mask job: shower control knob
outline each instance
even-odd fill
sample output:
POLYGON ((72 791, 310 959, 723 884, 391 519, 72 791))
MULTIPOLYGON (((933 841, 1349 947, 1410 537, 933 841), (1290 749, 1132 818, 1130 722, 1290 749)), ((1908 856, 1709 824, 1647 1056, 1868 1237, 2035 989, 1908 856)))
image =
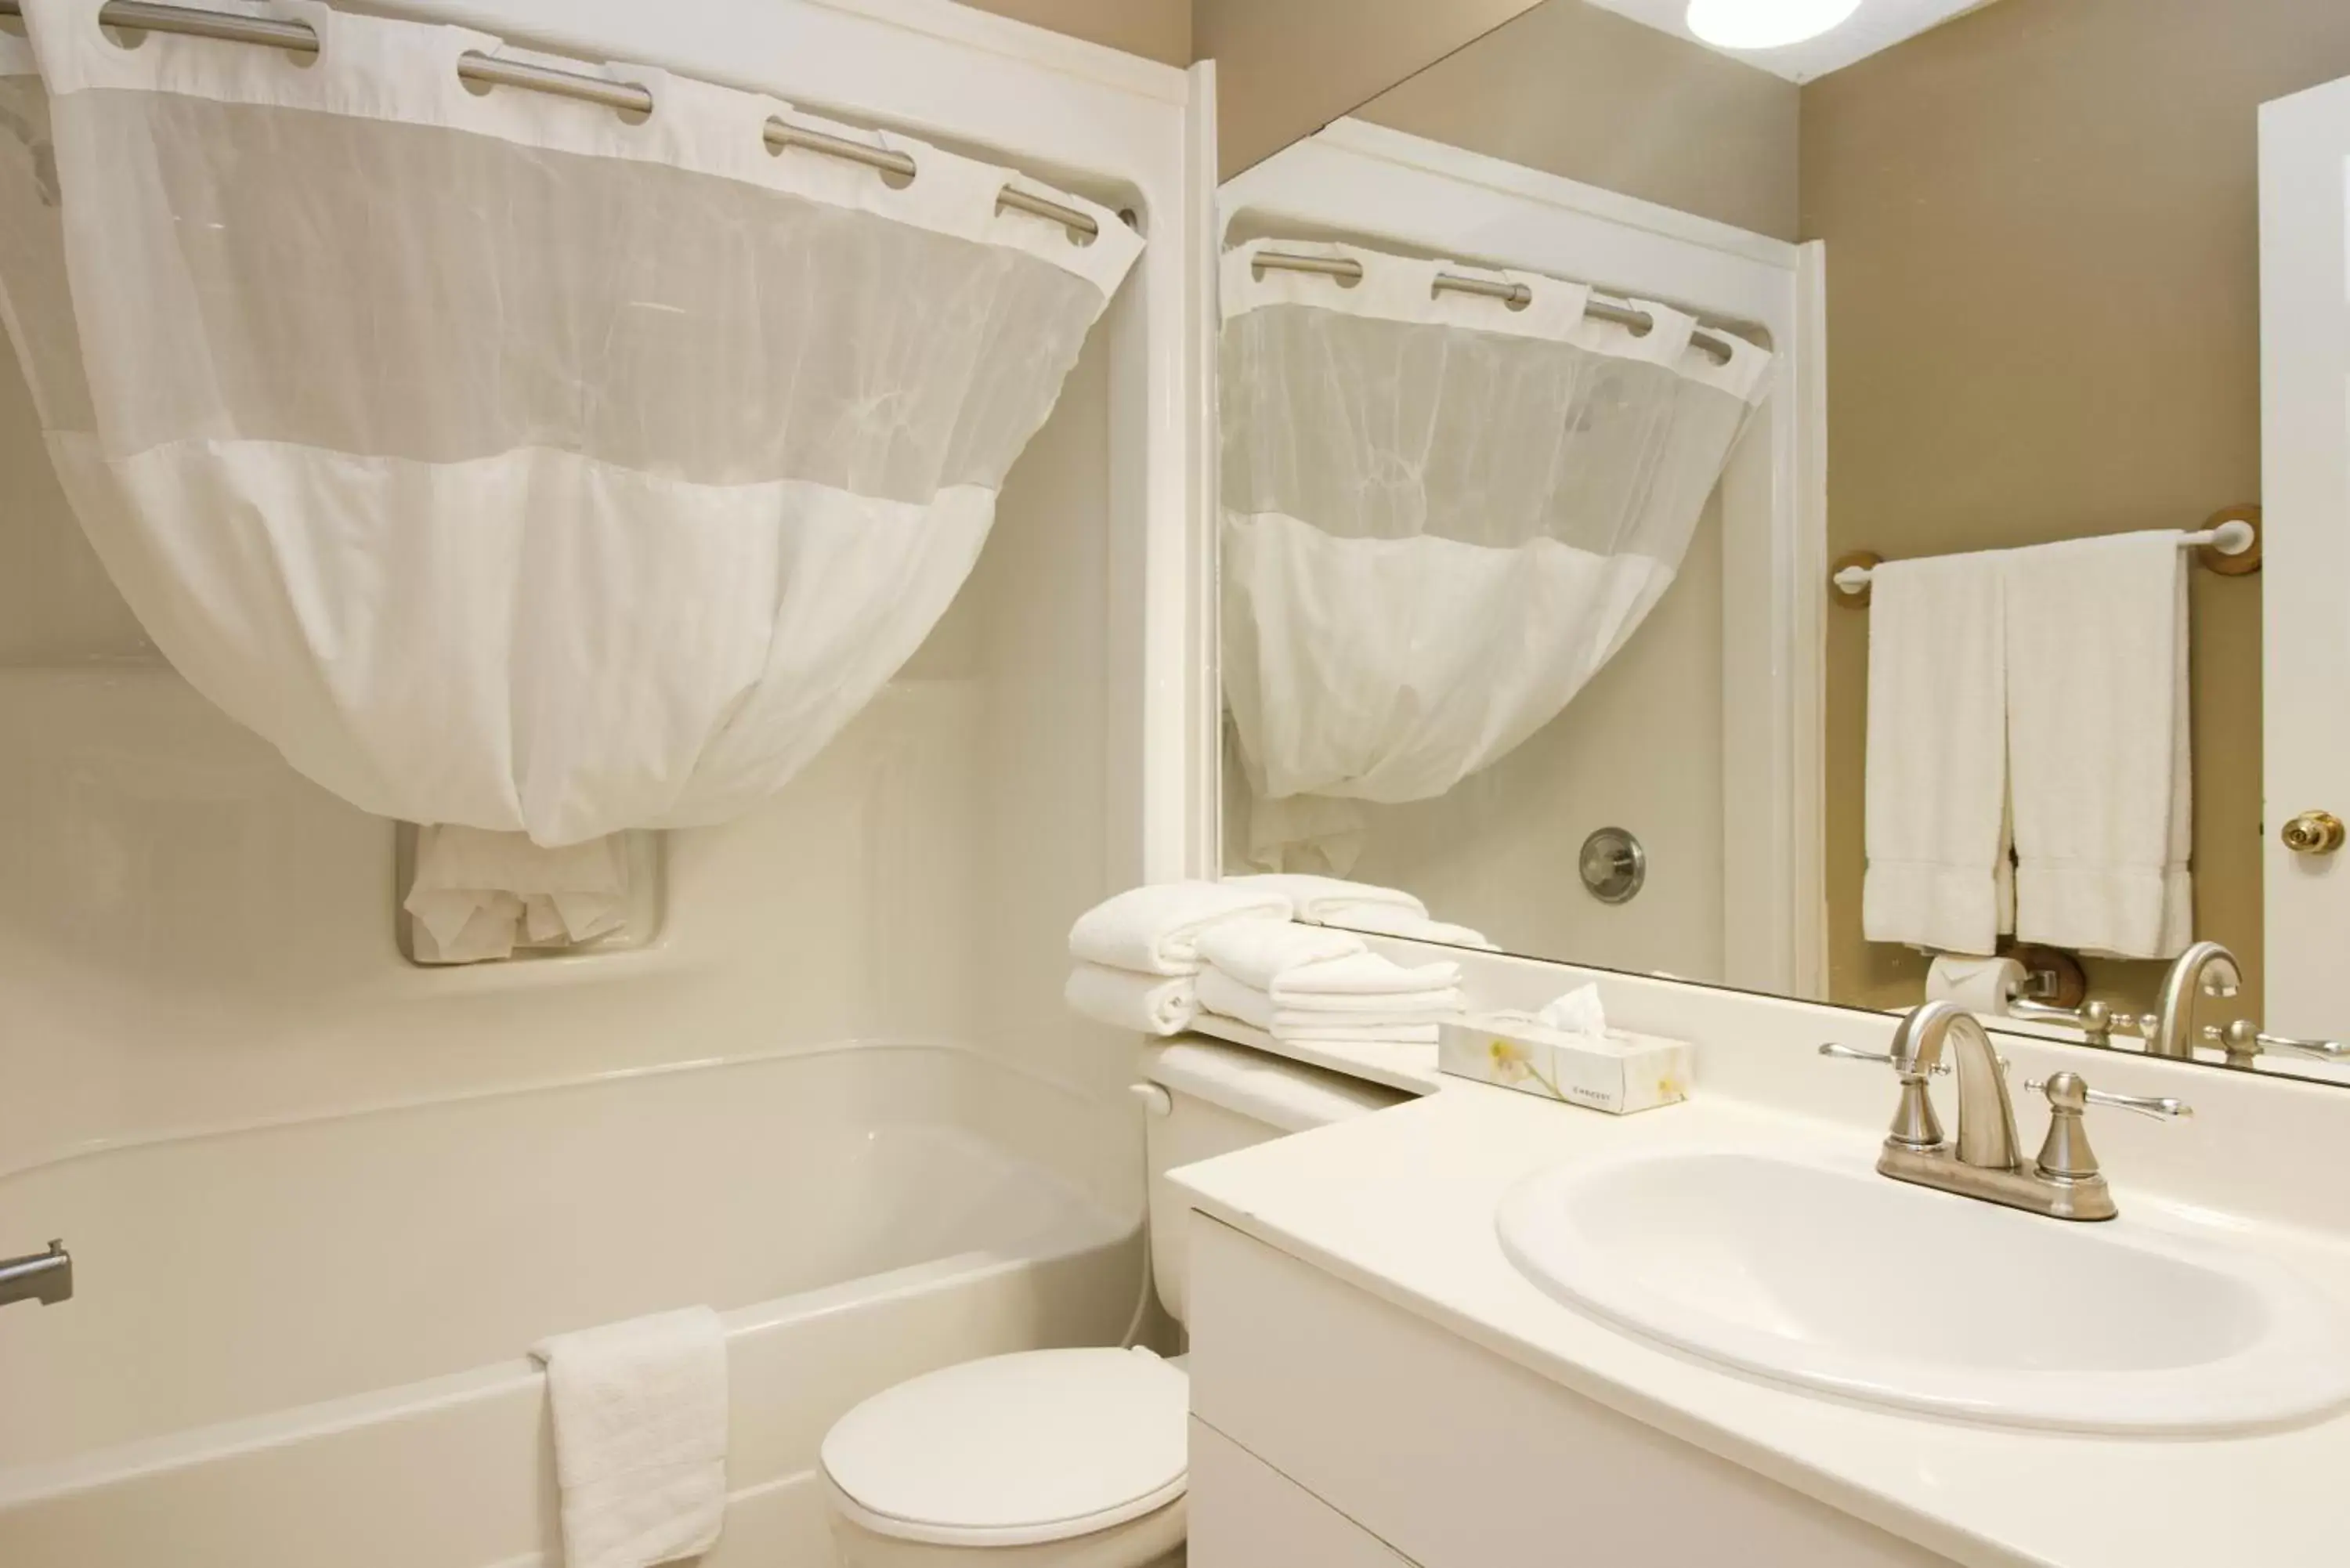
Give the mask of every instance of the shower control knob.
POLYGON ((2342 847, 2345 839, 2345 826, 2341 819, 2329 811, 2309 811, 2294 816, 2282 829, 2282 839, 2285 846, 2296 854, 2314 856, 2332 855, 2342 847))

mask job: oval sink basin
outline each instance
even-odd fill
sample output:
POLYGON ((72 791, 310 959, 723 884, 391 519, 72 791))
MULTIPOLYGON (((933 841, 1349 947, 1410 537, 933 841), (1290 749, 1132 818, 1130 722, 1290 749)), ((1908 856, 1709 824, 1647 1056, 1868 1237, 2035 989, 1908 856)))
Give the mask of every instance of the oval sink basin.
POLYGON ((1496 1219, 1503 1249, 1523 1274, 1569 1305, 1669 1345, 1765 1377, 1881 1405, 2001 1424, 2088 1431, 2206 1432, 2294 1421, 2350 1401, 2350 1323, 2342 1308, 2286 1269, 2252 1254, 2131 1223, 2065 1223, 1890 1180, 1869 1168, 1731 1151, 1580 1161, 1529 1179, 1505 1197, 1496 1219))

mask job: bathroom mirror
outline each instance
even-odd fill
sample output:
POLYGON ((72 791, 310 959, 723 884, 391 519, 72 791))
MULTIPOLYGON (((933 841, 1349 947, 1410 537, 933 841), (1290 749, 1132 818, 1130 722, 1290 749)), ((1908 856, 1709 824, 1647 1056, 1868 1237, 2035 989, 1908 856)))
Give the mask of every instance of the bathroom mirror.
POLYGON ((2331 954, 2349 931, 2350 663, 2335 629, 2350 583, 2342 297, 2350 15, 2276 0, 2215 8, 2189 0, 1869 0, 1825 36, 1742 54, 1699 41, 1676 0, 1546 0, 1224 185, 1221 597, 1226 868, 1327 871, 1415 892, 1436 919, 1513 952, 1885 1010, 1947 993, 2022 1032, 2328 1081, 2350 1081, 2325 1043, 2350 1040, 2350 983, 2331 954), (2171 988, 2174 958, 2202 941, 2227 950, 2171 988))

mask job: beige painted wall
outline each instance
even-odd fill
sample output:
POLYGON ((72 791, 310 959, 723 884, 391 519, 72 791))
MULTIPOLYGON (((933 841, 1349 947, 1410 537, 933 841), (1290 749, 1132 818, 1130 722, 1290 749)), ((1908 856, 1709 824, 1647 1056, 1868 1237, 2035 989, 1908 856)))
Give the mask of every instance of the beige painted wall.
POLYGON ((1170 65, 1184 66, 1191 62, 1192 0, 964 0, 973 7, 1170 65))
POLYGON ((1450 0, 1440 5, 1422 0, 1195 0, 1192 36, 1194 57, 1218 61, 1222 177, 1230 177, 1362 104, 1406 77, 1527 9, 1534 0, 1450 0))
MULTIPOLYGON (((1890 557, 2000 546, 2152 526, 2193 526, 2220 506, 2259 499, 2260 452, 2256 111, 2259 103, 2350 73, 2350 6, 2298 0, 2008 0, 1804 88, 1802 109, 1803 234, 1828 242, 1830 552, 1868 547, 1890 557)), ((2256 996, 2261 940, 2260 583, 2197 573, 2193 589, 2197 929, 2243 954, 2256 996)), ((1831 609, 1827 670, 1830 985, 1835 1000, 1878 1005, 1916 999, 1924 961, 1908 950, 1866 943, 1859 929, 1866 616, 1831 609)), ((2098 993, 2147 1002, 2159 965, 2092 965, 2098 993)))
POLYGON ((1547 0, 1385 92, 1355 113, 1378 123, 1777 237, 1793 240, 1798 228, 1799 88, 1777 77, 1576 0, 1547 0))

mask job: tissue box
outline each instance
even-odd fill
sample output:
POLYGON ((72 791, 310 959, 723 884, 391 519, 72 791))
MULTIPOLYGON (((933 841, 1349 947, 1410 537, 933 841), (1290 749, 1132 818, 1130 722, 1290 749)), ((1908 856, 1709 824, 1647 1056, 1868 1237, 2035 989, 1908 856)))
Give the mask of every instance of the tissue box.
POLYGON ((1481 1014, 1440 1025, 1438 1066, 1447 1074, 1619 1115, 1677 1103, 1687 1097, 1693 1077, 1693 1050, 1686 1042, 1613 1031, 1599 1039, 1549 1028, 1523 1014, 1481 1014))

